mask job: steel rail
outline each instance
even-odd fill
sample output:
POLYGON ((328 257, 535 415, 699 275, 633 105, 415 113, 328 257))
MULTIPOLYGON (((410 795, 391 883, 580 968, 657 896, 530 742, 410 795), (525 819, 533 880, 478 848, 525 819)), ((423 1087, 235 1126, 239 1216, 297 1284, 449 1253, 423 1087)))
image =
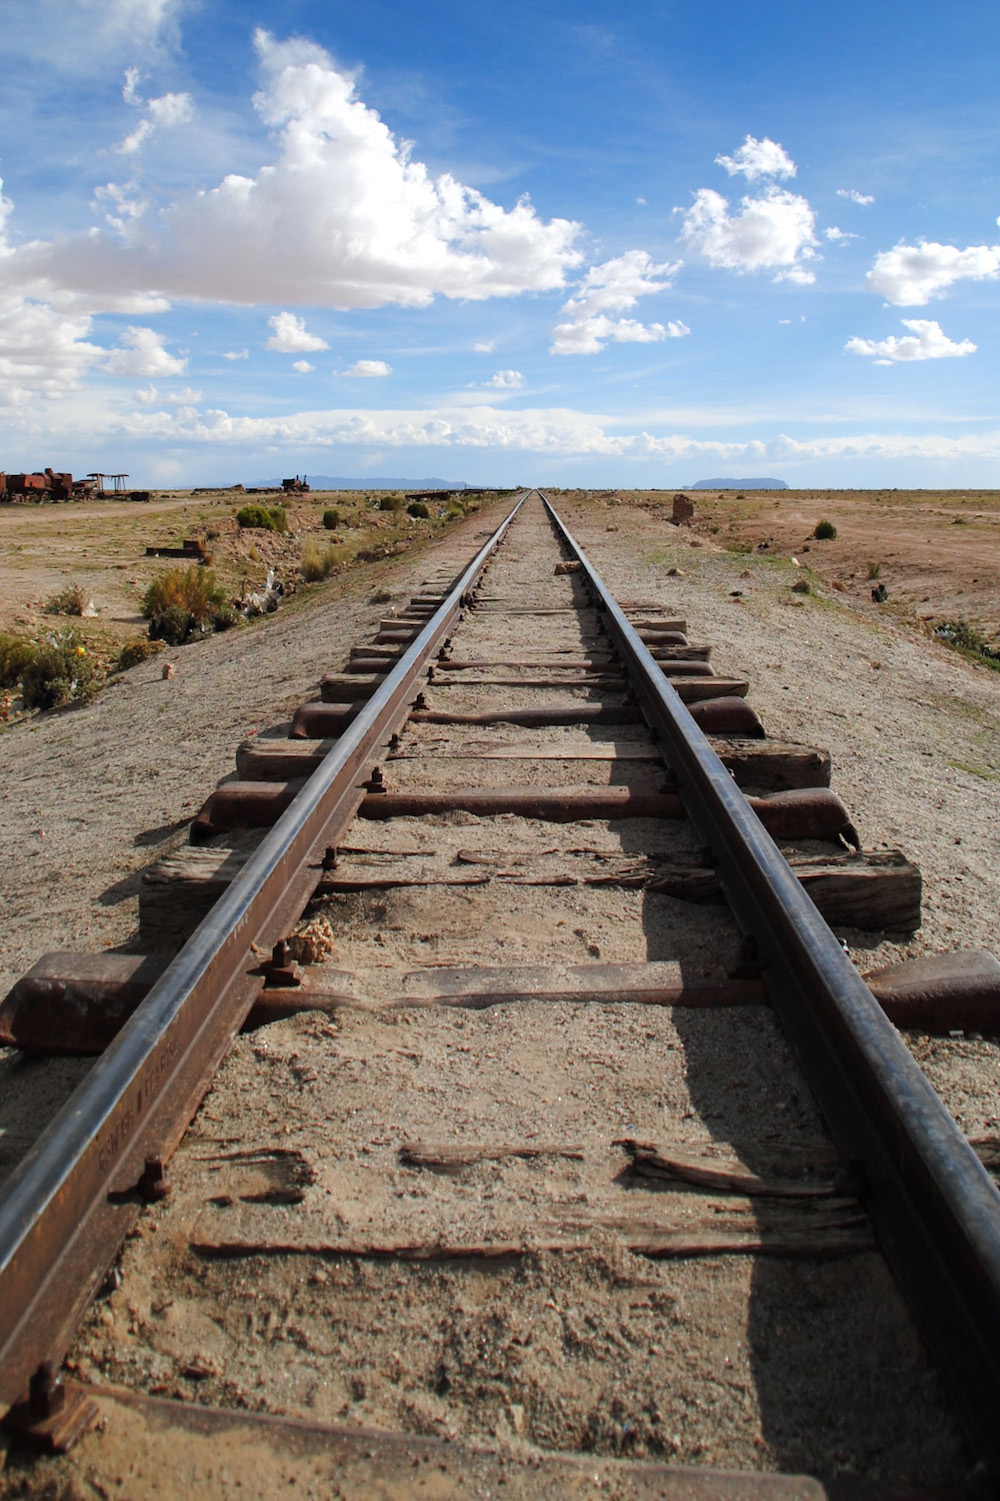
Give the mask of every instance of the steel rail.
POLYGON ((179 1140, 264 981, 259 971, 261 956, 288 933, 316 885, 325 847, 341 838, 366 792, 360 783, 380 746, 408 715, 413 687, 523 503, 523 496, 466 568, 437 610, 225 892, 6 1183, 0 1204, 0 1405, 5 1409, 25 1396, 31 1376, 43 1361, 61 1359, 87 1306, 101 1284, 142 1202, 138 1187, 150 1158, 167 1159, 179 1140))
POLYGON ((883 1252, 956 1405, 957 1415, 981 1461, 1000 1471, 1000 1196, 975 1153, 717 756, 576 541, 543 494, 543 500, 565 545, 580 562, 586 585, 626 669, 645 716, 676 776, 688 813, 716 861, 720 883, 743 932, 755 945, 763 983, 796 1051, 837 1144, 844 1155, 883 1252))

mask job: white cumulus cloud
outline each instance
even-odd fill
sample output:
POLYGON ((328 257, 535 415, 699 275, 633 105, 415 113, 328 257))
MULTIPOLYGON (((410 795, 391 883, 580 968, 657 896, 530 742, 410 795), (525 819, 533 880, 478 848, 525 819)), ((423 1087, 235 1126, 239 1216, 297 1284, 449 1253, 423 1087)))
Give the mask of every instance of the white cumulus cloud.
POLYGON ((640 297, 668 291, 681 263, 655 263, 646 251, 632 250, 588 270, 578 288, 560 310, 562 317, 554 329, 551 354, 589 354, 599 352, 609 342, 655 342, 691 332, 682 322, 643 324, 637 320, 611 316, 633 308, 640 297))
POLYGON ((327 342, 319 336, 308 333, 305 326, 305 320, 289 311, 282 311, 268 319, 273 335, 265 342, 264 348, 284 353, 296 353, 322 350, 330 348, 327 342))
POLYGON ((744 196, 739 213, 731 213, 728 201, 712 189, 700 189, 684 218, 680 239, 714 266, 742 273, 763 270, 775 270, 774 281, 787 280, 807 285, 816 279, 808 263, 817 258, 814 212, 805 198, 773 185, 756 197, 744 196))
POLYGON ((514 370, 500 370, 495 373, 492 378, 484 383, 488 387, 498 389, 518 389, 524 387, 524 377, 521 372, 514 370))
POLYGON ((879 254, 866 278, 869 289, 881 295, 891 304, 901 306, 921 306, 945 292, 957 281, 964 279, 981 280, 995 278, 1000 272, 1000 245, 982 245, 963 248, 920 240, 912 246, 900 241, 893 249, 879 254))
POLYGON ((840 188, 836 190, 837 196, 848 200, 858 205, 866 206, 875 202, 875 197, 872 195, 866 195, 857 190, 840 188))
POLYGON ((957 342, 949 340, 935 320, 903 319, 901 324, 911 332, 903 337, 892 336, 876 341, 853 337, 844 346, 846 351, 874 358, 876 363, 884 365, 895 363, 967 356, 975 352, 978 347, 968 339, 957 342))
POLYGON ((720 155, 715 158, 716 164, 722 166, 731 177, 742 173, 750 182, 762 177, 794 177, 798 171, 795 164, 781 145, 766 137, 760 141, 748 134, 744 143, 732 156, 720 155))
POLYGON ((480 353, 492 353, 496 346, 496 340, 481 340, 474 343, 474 351, 480 353))
POLYGON ((350 377, 371 378, 387 376, 391 373, 391 366, 384 361, 367 359, 360 359, 342 373, 346 376, 350 377))
POLYGON ((292 368, 301 373, 308 373, 313 371, 316 367, 308 361, 303 359, 293 362, 292 368))
POLYGON ((843 231, 836 226, 828 226, 823 232, 826 239, 832 243, 843 242, 857 238, 859 237, 855 233, 843 231))
POLYGON ((119 347, 108 352, 101 368, 112 374, 127 377, 162 377, 183 374, 187 367, 187 360, 172 355, 164 348, 161 336, 149 327, 130 326, 120 336, 119 347))
POLYGON ((541 220, 526 197, 507 210, 446 173, 435 177, 356 95, 355 81, 320 48, 304 41, 279 42, 262 30, 255 37, 264 84, 253 100, 259 116, 277 140, 275 159, 251 176, 230 174, 214 187, 181 197, 156 215, 147 215, 115 235, 101 231, 18 247, 8 272, 50 297, 57 288, 100 296, 127 291, 244 304, 274 303, 343 308, 429 305, 437 294, 471 301, 561 287, 581 258, 575 243, 580 226, 565 219, 541 220))
POLYGON ((249 349, 245 348, 238 351, 227 351, 223 353, 223 358, 229 361, 245 360, 249 358, 249 349))

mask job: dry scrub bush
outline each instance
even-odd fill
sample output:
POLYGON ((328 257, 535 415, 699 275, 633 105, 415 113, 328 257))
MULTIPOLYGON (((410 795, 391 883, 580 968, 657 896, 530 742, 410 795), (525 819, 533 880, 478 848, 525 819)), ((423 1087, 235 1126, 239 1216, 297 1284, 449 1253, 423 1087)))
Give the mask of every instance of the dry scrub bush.
POLYGON ((301 568, 303 578, 308 582, 315 582, 327 578, 333 570, 343 562, 346 553, 343 548, 330 544, 324 547, 311 540, 305 546, 302 557, 301 568))
POLYGON ((429 519, 430 514, 427 505, 422 501, 413 501, 408 505, 406 509, 409 516, 415 519, 429 519))
POLYGON ((334 531, 341 525, 341 514, 339 510, 335 508, 324 510, 322 521, 323 529, 334 531))
POLYGON ((824 519, 817 523, 813 535, 816 540, 835 540, 838 534, 836 525, 831 521, 824 519))
POLYGON ((52 596, 45 602, 45 613, 81 617, 88 605, 88 597, 80 586, 75 583, 66 587, 52 596))
POLYGON ((212 570, 198 564, 186 568, 178 567, 167 570, 151 581, 144 595, 142 613, 149 621, 149 636, 151 640, 162 640, 172 645, 180 645, 196 633, 205 633, 214 629, 224 629, 235 623, 237 617, 226 601, 212 570))
POLYGON ((380 497, 377 508, 381 512, 388 512, 397 513, 403 508, 403 496, 400 494, 385 494, 380 497))

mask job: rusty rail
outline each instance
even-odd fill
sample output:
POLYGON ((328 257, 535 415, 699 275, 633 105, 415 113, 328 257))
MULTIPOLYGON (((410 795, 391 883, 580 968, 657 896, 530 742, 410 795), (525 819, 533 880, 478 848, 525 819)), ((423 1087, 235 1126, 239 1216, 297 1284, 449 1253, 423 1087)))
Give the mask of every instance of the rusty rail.
POLYGON ((687 812, 716 859, 719 881, 745 936, 746 970, 759 974, 795 1048, 829 1126, 850 1168, 849 1191, 862 1199, 882 1248, 954 1402, 978 1458, 1000 1471, 1000 1195, 974 1152, 707 740, 581 549, 544 496, 543 500, 566 547, 581 563, 582 576, 667 762, 674 769, 687 812))
POLYGON ((365 795, 362 783, 379 747, 406 719, 415 682, 457 616, 461 604, 518 512, 523 496, 457 580, 443 602, 241 871, 5 1185, 0 1210, 0 1404, 5 1410, 24 1397, 42 1362, 61 1359, 83 1312, 101 1284, 142 1203, 162 1191, 164 1168, 262 985, 261 958, 289 932, 319 880, 324 849, 339 840, 365 795))

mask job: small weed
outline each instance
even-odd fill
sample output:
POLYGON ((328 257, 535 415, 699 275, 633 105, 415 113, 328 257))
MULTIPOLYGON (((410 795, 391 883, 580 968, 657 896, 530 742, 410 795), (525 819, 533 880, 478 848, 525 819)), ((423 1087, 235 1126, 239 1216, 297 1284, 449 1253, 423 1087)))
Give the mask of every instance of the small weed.
POLYGON ((952 525, 967 525, 968 521, 966 517, 962 516, 953 517, 952 525))
POLYGON ((824 519, 817 523, 813 535, 816 540, 835 540, 838 534, 836 525, 831 521, 824 519))
POLYGON ((311 540, 305 546, 302 557, 301 568, 303 578, 308 582, 316 582, 327 578, 334 569, 344 561, 345 553, 343 548, 330 544, 323 547, 311 540))
POLYGON ((743 555, 749 554, 753 552, 753 546, 751 542, 740 539, 732 539, 726 543, 727 550, 734 554, 743 555))
POLYGON ((258 504, 248 504, 236 512, 237 525, 242 529, 261 529, 281 533, 287 533, 287 512, 283 506, 268 508, 258 504))
POLYGON ((88 605, 88 598, 79 584, 72 584, 53 595, 47 600, 44 607, 45 613, 81 617, 88 605))
POLYGON ((331 508, 324 511, 322 519, 322 524, 325 530, 336 531, 341 524, 341 514, 339 510, 335 508, 331 508))
POLYGON ((429 519, 430 514, 426 503, 421 501, 413 501, 407 507, 407 514, 415 519, 429 519))
POLYGON ((369 602, 372 604, 383 604, 388 603, 392 600, 393 596, 390 591, 384 589, 380 589, 373 592, 369 602))
POLYGON ((873 581, 879 578, 881 570, 881 563, 873 560, 869 560, 867 566, 867 576, 868 580, 873 581))

